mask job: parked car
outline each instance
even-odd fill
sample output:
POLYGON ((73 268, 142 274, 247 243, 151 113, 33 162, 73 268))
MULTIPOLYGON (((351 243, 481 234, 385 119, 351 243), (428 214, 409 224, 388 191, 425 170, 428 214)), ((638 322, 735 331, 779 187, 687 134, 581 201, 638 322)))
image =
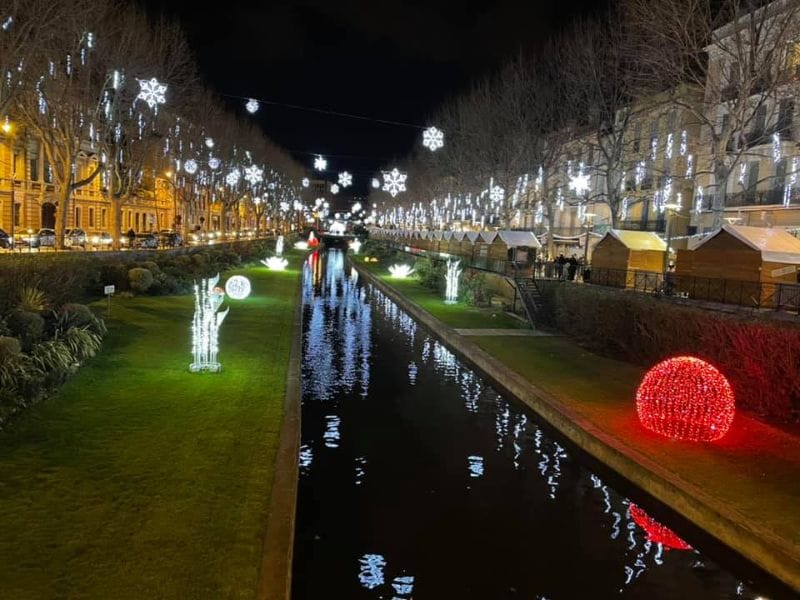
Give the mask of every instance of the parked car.
POLYGON ((13 249, 14 245, 14 241, 12 237, 6 232, 2 229, 0 229, 0 248, 9 249, 13 249))
POLYGON ((169 229, 166 229, 159 231, 158 236, 159 245, 162 247, 179 247, 183 245, 183 239, 180 233, 174 230, 169 229))
POLYGON ((40 228, 37 233, 27 232, 19 235, 18 240, 19 243, 30 248, 51 247, 55 247, 55 232, 53 229, 45 228, 40 228))
POLYGON ((158 237, 156 233, 151 232, 149 233, 137 233, 135 237, 134 246, 135 248, 144 249, 158 249, 158 237))
POLYGON ((101 232, 101 233, 91 236, 90 239, 91 244, 96 248, 109 248, 113 243, 113 237, 110 233, 106 232, 101 232))
POLYGON ((65 229, 65 236, 64 241, 65 247, 70 247, 79 246, 85 249, 86 246, 87 236, 84 230, 80 228, 65 229))

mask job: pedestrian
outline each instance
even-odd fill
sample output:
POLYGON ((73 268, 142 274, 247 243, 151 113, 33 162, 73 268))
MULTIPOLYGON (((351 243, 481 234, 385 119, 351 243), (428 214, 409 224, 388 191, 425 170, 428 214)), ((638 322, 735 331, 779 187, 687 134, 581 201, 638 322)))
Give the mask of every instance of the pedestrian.
POLYGON ((556 273, 557 279, 561 280, 564 279, 564 268, 567 261, 564 255, 560 254, 556 260, 556 273))
POLYGON ((126 234, 129 243, 128 246, 131 250, 132 249, 134 245, 136 235, 134 230, 131 227, 126 234))
POLYGON ((577 271, 578 263, 577 259, 574 254, 567 260, 568 265, 567 269, 568 271, 568 278, 571 282, 575 280, 575 276, 577 271))

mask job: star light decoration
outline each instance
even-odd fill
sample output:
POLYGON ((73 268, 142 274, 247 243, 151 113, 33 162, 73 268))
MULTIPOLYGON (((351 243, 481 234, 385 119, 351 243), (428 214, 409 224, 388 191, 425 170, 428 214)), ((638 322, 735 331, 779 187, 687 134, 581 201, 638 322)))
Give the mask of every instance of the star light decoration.
POLYGON ((251 165, 245 169, 245 178, 250 184, 254 185, 263 180, 263 170, 255 165, 251 165))
POLYGON ((392 171, 383 173, 384 184, 383 185, 383 190, 389 193, 392 197, 396 197, 399 193, 407 191, 406 190, 407 173, 401 173, 396 167, 392 171))
POLYGON ((234 168, 226 176, 226 183, 231 186, 235 186, 239 182, 241 175, 238 169, 234 168))
POLYGON ((251 114, 256 113, 259 109, 259 103, 256 99, 250 98, 247 102, 245 106, 247 111, 251 114))
POLYGON ((337 195, 340 190, 340 188, 338 184, 332 184, 330 189, 331 193, 335 195, 336 193, 337 195))
POLYGON ((197 172, 198 166, 197 162, 193 159, 187 159, 184 164, 184 170, 189 174, 193 174, 197 172))
POLYGON ((443 138, 444 136, 443 132, 436 127, 431 126, 423 132, 423 145, 431 151, 434 152, 444 146, 443 138))
POLYGON ((314 161, 314 168, 319 171, 324 171, 327 167, 327 160, 319 154, 314 161))
POLYGON ((151 108, 155 108, 159 104, 164 104, 166 100, 165 95, 167 89, 167 85, 161 84, 156 78, 152 78, 149 80, 139 79, 140 91, 137 98, 146 102, 151 108))
POLYGON ((489 193, 490 199, 494 202, 499 202, 503 200, 505 196, 505 192, 503 187, 499 185, 496 185, 491 188, 489 193))
POLYGON ((346 188, 352 185, 352 180, 353 182, 352 176, 349 172, 344 171, 338 175, 338 183, 342 188, 346 188))

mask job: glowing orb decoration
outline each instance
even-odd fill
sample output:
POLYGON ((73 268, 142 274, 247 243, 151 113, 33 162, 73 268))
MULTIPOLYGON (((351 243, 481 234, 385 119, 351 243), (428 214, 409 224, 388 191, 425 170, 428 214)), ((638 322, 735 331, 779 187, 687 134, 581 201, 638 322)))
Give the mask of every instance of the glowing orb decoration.
POLYGON ((206 137, 205 140, 205 144, 209 149, 213 148, 215 143, 214 142, 213 138, 209 137, 206 137))
POLYGON ((423 131, 423 146, 433 152, 443 147, 444 145, 444 133, 436 127, 432 126, 423 131))
POLYGON ((630 515, 633 520, 645 533, 648 540, 657 544, 661 544, 665 549, 692 550, 691 546, 678 536, 670 529, 649 516, 643 509, 632 503, 630 505, 630 515))
POLYGON ((372 178, 371 184, 373 189, 379 189, 381 185, 379 180, 376 178, 372 178))
POLYGON ((728 430, 733 420, 735 411, 734 394, 726 378, 712 365, 698 358, 683 356, 669 359, 657 364, 647 372, 636 393, 636 407, 640 422, 645 428, 673 439, 695 441, 713 441, 722 438, 728 430))
POLYGON ((406 264, 396 264, 389 267, 389 270, 392 276, 396 278, 405 278, 409 276, 413 272, 413 268, 406 264))
POLYGON ((336 193, 337 195, 340 190, 340 189, 339 185, 334 183, 334 184, 331 185, 330 189, 331 193, 335 195, 336 193))
POLYGON ((197 162, 193 159, 187 159, 184 164, 184 170, 189 174, 193 174, 197 172, 198 166, 197 162))
POLYGON ((350 244, 350 249, 355 253, 353 254, 358 254, 360 251, 362 244, 360 240, 356 238, 350 244))
POLYGON ((259 103, 256 99, 250 98, 247 102, 245 106, 247 111, 251 114, 253 114, 257 112, 259 108, 259 103))
POLYGON ((225 293, 231 298, 237 300, 242 300, 248 297, 251 292, 251 286, 250 282, 246 277, 239 275, 235 275, 228 279, 225 284, 225 293))
POLYGON ((303 178, 301 184, 302 182, 302 187, 307 188, 309 187, 310 183, 310 182, 309 178, 303 178))
POLYGON ((216 170, 220 167, 221 163, 220 159, 219 159, 215 157, 211 157, 208 161, 208 165, 212 170, 216 170))
POLYGON ((283 271, 288 265, 288 260, 284 258, 278 256, 274 256, 260 261, 271 270, 278 271, 283 271))
POLYGON ((314 168, 319 171, 324 171, 327 167, 327 160, 319 154, 314 161, 314 168))
POLYGON ((496 186, 491 187, 489 194, 490 198, 493 202, 498 202, 502 201, 505 197, 505 191, 503 187, 499 185, 494 185, 496 186))

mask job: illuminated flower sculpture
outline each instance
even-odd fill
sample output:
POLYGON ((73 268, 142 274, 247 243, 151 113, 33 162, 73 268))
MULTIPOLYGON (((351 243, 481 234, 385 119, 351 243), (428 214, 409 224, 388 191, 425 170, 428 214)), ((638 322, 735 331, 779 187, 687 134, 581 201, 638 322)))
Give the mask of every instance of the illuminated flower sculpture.
POLYGON ((724 436, 732 423, 735 411, 734 395, 726 378, 714 367, 701 359, 683 356, 669 359, 655 365, 645 376, 637 391, 636 398, 637 411, 640 421, 647 429, 674 439, 694 441, 714 441, 724 436))
POLYGON ((396 278, 406 278, 413 272, 413 268, 406 264, 396 264, 389 267, 389 270, 392 276, 396 278))
POLYGON ((692 550, 691 546, 678 536, 670 529, 649 516, 643 509, 632 503, 630 505, 630 515, 633 520, 646 534, 648 540, 654 543, 659 544, 668 549, 687 550, 692 550))
POLYGON ((283 271, 288 265, 287 259, 277 256, 273 256, 261 261, 268 269, 276 271, 283 271))
POLYGON ((193 349, 193 361, 190 366, 191 372, 207 371, 216 372, 220 370, 221 366, 217 359, 218 349, 218 334, 219 328, 227 315, 228 309, 222 312, 218 311, 224 300, 224 293, 216 287, 219 280, 219 274, 215 277, 210 279, 203 279, 199 285, 195 282, 195 309, 192 327, 193 349))

